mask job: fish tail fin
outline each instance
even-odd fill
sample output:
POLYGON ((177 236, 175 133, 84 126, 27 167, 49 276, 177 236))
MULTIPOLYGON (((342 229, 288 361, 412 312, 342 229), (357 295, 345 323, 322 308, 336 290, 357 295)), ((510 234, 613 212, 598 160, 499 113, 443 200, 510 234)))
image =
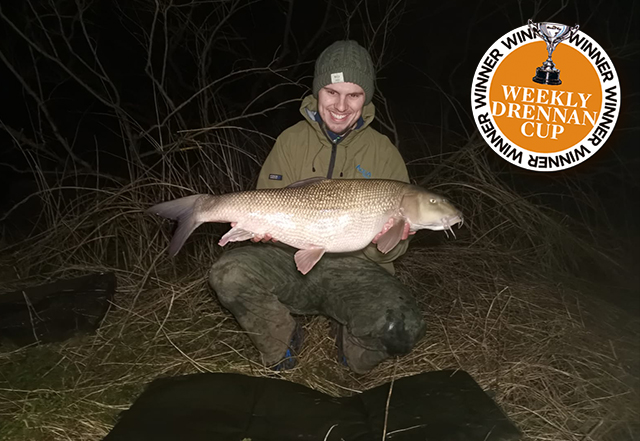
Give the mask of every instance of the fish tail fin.
POLYGON ((169 248, 169 253, 170 257, 174 257, 182 247, 187 239, 197 227, 203 223, 195 217, 195 201, 203 195, 194 195, 158 204, 153 206, 146 211, 166 218, 178 221, 178 226, 172 238, 169 248))

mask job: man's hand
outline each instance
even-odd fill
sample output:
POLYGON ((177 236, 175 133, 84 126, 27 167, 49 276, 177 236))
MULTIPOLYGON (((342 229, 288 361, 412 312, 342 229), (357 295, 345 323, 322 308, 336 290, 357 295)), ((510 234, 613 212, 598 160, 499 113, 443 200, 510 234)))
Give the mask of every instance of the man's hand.
MULTIPOLYGON (((268 242, 277 242, 277 239, 275 239, 269 234, 265 234, 264 236, 262 235, 254 235, 251 239, 251 241, 256 243, 259 242, 267 243, 268 242)), ((235 227, 237 223, 232 221, 231 226, 233 228, 235 227)))
MULTIPOLYGON (((394 219, 390 218, 385 224, 381 232, 376 235, 372 241, 372 243, 376 244, 379 238, 391 228, 394 224, 394 219)), ((410 231, 410 224, 407 222, 405 222, 404 228, 401 240, 406 240, 410 234, 411 235, 415 234, 415 231, 410 231)))

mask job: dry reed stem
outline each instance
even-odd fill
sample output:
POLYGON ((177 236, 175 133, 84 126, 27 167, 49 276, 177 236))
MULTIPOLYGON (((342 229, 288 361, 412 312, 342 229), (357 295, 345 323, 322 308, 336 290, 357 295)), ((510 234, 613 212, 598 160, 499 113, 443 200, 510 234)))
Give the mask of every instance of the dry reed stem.
MULTIPOLYGON (((206 287, 202 273, 188 274, 178 284, 155 276, 148 282, 153 285, 139 295, 136 314, 131 314, 131 304, 139 291, 137 275, 120 273, 118 298, 98 334, 55 345, 19 350, 9 354, 1 361, 21 364, 29 352, 44 352, 55 360, 42 375, 41 384, 54 383, 49 387, 2 387, 0 411, 5 417, 10 415, 55 439, 98 439, 107 433, 114 415, 129 404, 148 382, 157 377, 198 372, 238 372, 252 375, 285 378, 335 396, 344 396, 388 382, 393 379, 435 369, 456 368, 467 370, 485 389, 492 391, 497 401, 521 428, 529 439, 577 440, 589 436, 604 440, 637 420, 637 379, 634 375, 632 335, 617 335, 598 324, 604 306, 596 303, 597 310, 578 303, 576 295, 553 287, 492 280, 497 287, 493 292, 468 286, 452 289, 445 281, 431 285, 429 290, 415 289, 430 327, 426 336, 411 353, 396 362, 385 362, 368 375, 358 376, 337 364, 332 341, 327 338, 328 321, 320 317, 308 319, 305 325, 307 340, 297 368, 277 375, 257 364, 258 355, 228 313, 221 309, 206 287), (52 397, 61 404, 52 411, 45 403, 52 397), (120 393, 132 389, 126 400, 120 393)), ((400 268, 400 276, 418 277, 425 271, 425 250, 416 249, 409 253, 400 268)), ((467 270, 463 265, 454 266, 441 262, 454 280, 467 270)))
MULTIPOLYGON (((99 440, 113 427, 117 413, 131 404, 149 382, 156 378, 199 372, 231 372, 291 380, 333 396, 346 396, 420 372, 453 368, 467 371, 501 406, 531 440, 620 440, 637 431, 640 414, 638 407, 638 320, 620 309, 570 288, 562 279, 572 265, 562 260, 573 252, 573 260, 587 257, 605 268, 612 268, 608 259, 597 260, 600 251, 533 205, 495 184, 479 187, 471 173, 460 196, 469 221, 454 241, 434 232, 421 232, 399 264, 397 276, 414 292, 428 325, 427 334, 409 355, 383 363, 368 375, 356 375, 336 362, 334 342, 329 338, 329 321, 321 316, 304 318, 306 341, 295 369, 277 374, 259 364, 259 355, 231 315, 219 305, 206 283, 207 269, 220 251, 214 241, 226 227, 213 225, 202 226, 174 261, 164 258, 170 232, 167 225, 143 214, 145 208, 159 200, 186 194, 186 188, 149 178, 107 191, 81 190, 71 199, 60 198, 54 189, 46 200, 56 214, 42 232, 4 250, 1 269, 4 291, 57 278, 70 277, 92 271, 115 271, 119 285, 115 300, 97 333, 56 344, 18 349, 3 347, 0 356, 0 421, 10 421, 0 432, 11 439, 54 439, 99 440), (499 224, 510 225, 509 232, 492 227, 499 224), (552 237, 542 237, 540 231, 551 231, 552 237)), ((410 428, 387 428, 389 433, 410 428)), ((441 182, 457 182, 445 175, 441 182)))

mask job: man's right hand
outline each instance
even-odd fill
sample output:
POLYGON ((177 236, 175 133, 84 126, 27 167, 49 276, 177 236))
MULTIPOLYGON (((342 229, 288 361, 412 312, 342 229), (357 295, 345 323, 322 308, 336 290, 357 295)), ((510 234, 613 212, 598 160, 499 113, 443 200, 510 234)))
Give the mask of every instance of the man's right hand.
MULTIPOLYGON (((260 235, 254 234, 254 235, 251 239, 251 241, 256 243, 259 242, 267 243, 268 242, 277 242, 277 239, 275 239, 268 233, 264 235, 260 235)), ((237 223, 232 221, 231 226, 233 228, 235 227, 237 223)))
POLYGON ((274 243, 278 241, 275 239, 268 233, 263 236, 259 235, 254 235, 254 236, 251 240, 254 242, 264 242, 262 243, 272 242, 274 243))

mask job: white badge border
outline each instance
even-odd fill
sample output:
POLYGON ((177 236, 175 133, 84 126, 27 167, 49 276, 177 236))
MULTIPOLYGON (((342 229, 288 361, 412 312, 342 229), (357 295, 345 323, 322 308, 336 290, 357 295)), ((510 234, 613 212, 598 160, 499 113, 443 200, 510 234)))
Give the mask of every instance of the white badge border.
MULTIPOLYGON (((515 36, 522 31, 529 31, 529 25, 524 25, 508 32, 498 39, 482 56, 474 73, 472 81, 471 104, 474 122, 484 140, 492 149, 497 154, 512 164, 527 170, 549 172, 564 170, 575 166, 585 161, 591 157, 606 143, 614 129, 620 112, 621 97, 619 79, 613 63, 608 55, 598 43, 582 31, 576 31, 578 39, 584 44, 583 37, 590 44, 595 52, 599 51, 613 74, 613 79, 605 83, 605 79, 592 59, 578 47, 570 43, 568 38, 559 44, 570 44, 575 49, 581 52, 590 62, 599 78, 602 91, 602 102, 598 118, 591 131, 580 141, 574 145, 560 152, 546 153, 532 152, 518 146, 503 134, 496 123, 491 112, 491 106, 489 96, 494 75, 501 63, 510 53, 523 46, 542 40, 538 37, 533 40, 515 44, 509 49, 501 42, 510 36, 515 36), (591 151, 574 162, 556 167, 540 167, 529 165, 533 156, 540 158, 553 157, 565 154, 580 147, 583 143, 591 151), (588 141, 603 121, 603 114, 607 100, 606 88, 615 87, 617 99, 615 105, 615 112, 609 129, 603 137, 599 137, 600 141, 597 146, 588 141), (521 154, 521 161, 516 160, 517 155, 506 155, 493 145, 490 138, 484 132, 479 121, 479 116, 488 113, 489 119, 499 136, 510 143, 511 147, 521 154), (495 50, 504 55, 498 59, 489 76, 486 93, 477 90, 478 79, 485 59, 495 50), (476 93, 485 94, 487 105, 476 108, 476 93)), ((536 75, 533 71, 531 77, 536 75)), ((545 54, 541 54, 543 59, 545 54)))

